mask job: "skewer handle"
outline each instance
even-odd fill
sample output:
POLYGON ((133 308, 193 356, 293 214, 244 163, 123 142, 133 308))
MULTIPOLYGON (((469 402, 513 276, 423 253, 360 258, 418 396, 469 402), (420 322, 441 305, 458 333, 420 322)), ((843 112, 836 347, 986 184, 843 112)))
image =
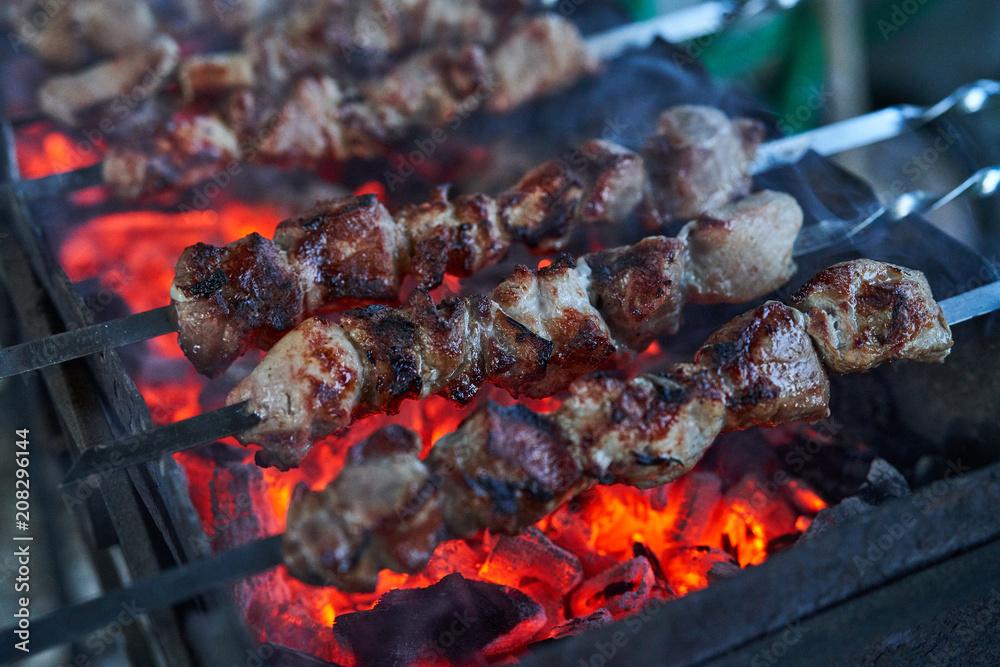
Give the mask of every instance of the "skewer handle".
POLYGON ((55 335, 0 349, 0 379, 96 353, 105 349, 137 342, 178 331, 174 306, 169 305, 110 321, 84 327, 55 335))

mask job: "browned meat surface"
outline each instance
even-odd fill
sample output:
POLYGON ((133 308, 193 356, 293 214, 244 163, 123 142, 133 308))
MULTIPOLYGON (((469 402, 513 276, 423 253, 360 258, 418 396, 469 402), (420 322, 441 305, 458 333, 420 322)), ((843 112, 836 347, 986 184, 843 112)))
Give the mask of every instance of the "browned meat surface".
POLYGON ((657 236, 647 238, 632 246, 599 251, 581 258, 580 269, 585 275, 589 269, 590 293, 595 307, 602 312, 615 339, 636 350, 642 350, 656 338, 666 333, 675 333, 680 325, 681 309, 685 301, 685 288, 684 284, 686 249, 684 242, 678 239, 657 236))
POLYGON ((690 293, 690 300, 695 303, 713 303, 718 302, 739 303, 772 291, 784 284, 795 273, 796 266, 792 258, 795 241, 802 224, 803 214, 795 199, 784 193, 762 191, 706 212, 684 227, 678 237, 688 243, 688 257, 685 276, 690 293))
POLYGON ((535 97, 570 85, 582 76, 596 72, 600 65, 589 52, 579 32, 572 23, 553 14, 546 14, 532 18, 520 26, 498 46, 492 55, 493 67, 493 94, 488 98, 487 107, 490 111, 504 113, 535 97))
POLYGON ((585 223, 606 223, 611 224, 624 220, 634 210, 641 200, 646 176, 643 161, 638 155, 611 142, 603 140, 591 140, 583 144, 570 160, 571 166, 584 176, 584 189, 577 210, 578 218, 585 223))
POLYGON ((763 139, 763 125, 757 121, 746 119, 729 120, 721 111, 711 107, 687 105, 670 108, 660 116, 654 136, 646 140, 642 152, 649 175, 647 204, 654 219, 660 222, 687 221, 710 209, 721 206, 733 199, 748 194, 751 181, 749 171, 758 146, 763 139))
POLYGON ((543 252, 549 252, 559 249, 568 241, 579 204, 582 199, 584 185, 580 176, 567 165, 552 159, 529 172, 512 188, 498 197, 501 220, 505 230, 515 239, 531 248, 536 248, 543 252))
POLYGON ((571 452, 570 442, 561 436, 558 429, 546 416, 536 414, 520 406, 504 408, 488 401, 463 422, 461 429, 442 438, 432 450, 427 461, 430 468, 441 477, 443 516, 449 537, 470 537, 486 526, 495 532, 514 533, 542 518, 584 487, 581 471, 571 452))
POLYGON ((399 230, 392 217, 373 194, 322 202, 309 211, 280 223, 275 232, 275 245, 288 254, 288 261, 298 275, 305 294, 305 312, 310 314, 375 302, 389 302, 397 300, 401 278, 399 252, 399 230))
POLYGON ((111 146, 102 163, 103 179, 123 198, 135 198, 150 190, 191 186, 218 174, 227 173, 238 165, 240 150, 236 136, 218 117, 201 115, 185 120, 175 121, 168 131, 157 132, 149 139, 148 147, 111 146))
POLYGON ((306 164, 320 160, 345 160, 348 156, 343 125, 341 121, 341 107, 344 97, 340 87, 336 81, 328 76, 312 76, 299 79, 275 116, 267 115, 253 133, 258 161, 291 164, 306 164))
POLYGON ((865 259, 835 265, 819 273, 791 297, 791 304, 809 316, 809 330, 827 367, 834 373, 864 372, 886 361, 902 358, 923 361, 943 361, 953 344, 949 328, 940 307, 934 300, 925 277, 918 271, 865 259))
POLYGON ((780 303, 771 301, 734 319, 715 332, 695 355, 695 362, 718 373, 726 389, 727 399, 726 430, 743 429, 753 425, 767 426, 799 420, 814 421, 828 416, 829 388, 828 376, 805 328, 805 318, 797 311, 780 303))
POLYGON ((302 295, 296 275, 272 242, 255 233, 221 248, 200 244, 187 248, 178 261, 170 296, 176 308, 180 326, 179 343, 200 373, 215 376, 251 347, 268 349, 301 319, 302 295))
POLYGON ((253 371, 251 381, 244 380, 235 386, 227 400, 230 404, 248 400, 253 410, 268 416, 269 424, 261 424, 241 435, 242 441, 259 443, 265 449, 256 455, 260 466, 272 466, 282 469, 297 466, 313 442, 349 423, 353 412, 359 402, 365 378, 363 362, 356 348, 341 329, 314 318, 306 321, 285 336, 253 371))
POLYGON ((543 377, 529 383, 504 385, 514 396, 545 397, 565 388, 572 380, 594 369, 614 352, 615 345, 602 314, 592 306, 586 284, 571 257, 563 255, 553 263, 537 271, 533 271, 521 266, 491 293, 492 298, 506 314, 538 336, 552 343, 552 352, 543 377))
POLYGON ((506 255, 510 242, 500 225, 498 207, 495 200, 485 195, 462 195, 451 201, 449 195, 449 185, 434 188, 430 199, 425 203, 405 207, 396 218, 404 237, 409 240, 408 271, 416 278, 418 285, 429 288, 440 285, 446 273, 462 277, 470 276, 481 269, 498 261, 506 255))
POLYGON ((422 446, 415 434, 405 429, 389 426, 349 450, 345 464, 335 481, 319 492, 310 491, 303 482, 292 495, 282 554, 290 574, 313 585, 333 585, 343 590, 374 591, 380 569, 389 569, 400 572, 416 572, 423 568, 441 539, 442 513, 436 483, 427 467, 418 457, 422 446))
MULTIPOLYGON (((340 477, 323 493, 295 494, 289 512, 286 559, 293 574, 308 581, 330 581, 349 590, 372 590, 379 566, 410 573, 428 562, 437 540, 471 536, 483 529, 510 534, 523 531, 576 494, 593 485, 624 483, 646 488, 670 482, 691 469, 722 430, 818 419, 827 414, 829 380, 806 330, 807 315, 771 301, 731 321, 710 337, 692 364, 674 364, 664 372, 623 381, 599 377, 575 382, 566 401, 554 412, 543 416, 520 406, 502 408, 490 402, 478 406, 460 425, 436 443, 420 468, 416 459, 416 438, 392 426, 358 447, 377 450, 392 463, 368 473, 377 492, 371 501, 356 483, 360 456, 352 455, 340 477), (391 465, 401 467, 395 486, 380 479, 391 465), (412 560, 400 563, 399 545, 411 545, 412 560), (385 498, 396 500, 397 514, 387 516, 385 498), (376 554, 363 535, 385 551, 376 554), (356 489, 357 500, 348 495, 347 488, 356 489), (404 521, 413 521, 412 531, 403 526, 404 521), (413 453, 406 459, 399 449, 413 453)), ((879 284, 892 266, 879 264, 860 274, 879 284)), ((842 270, 838 265, 814 279, 822 290, 842 270)), ((844 290, 836 293, 847 302, 854 298, 844 290)), ((370 454, 363 465, 372 466, 370 454)))
POLYGON ((88 114, 94 114, 115 101, 126 100, 132 107, 156 93, 177 65, 179 54, 179 46, 171 37, 160 36, 148 44, 144 44, 111 60, 103 62, 76 73, 53 76, 38 90, 38 105, 45 114, 67 125, 79 125, 88 119, 88 114))
POLYGON ((405 61, 387 74, 362 88, 362 97, 375 114, 388 135, 401 134, 414 126, 441 127, 458 116, 463 109, 477 105, 475 96, 481 94, 488 79, 490 62, 482 46, 468 45, 462 48, 434 50, 419 53, 405 61))
POLYGON ((626 483, 643 489, 672 481, 692 468, 720 431, 726 410, 725 395, 718 380, 705 370, 691 365, 679 364, 662 375, 643 376, 627 382, 609 378, 583 379, 573 386, 571 395, 556 412, 554 418, 563 433, 570 434, 579 459, 588 475, 603 484, 626 483))

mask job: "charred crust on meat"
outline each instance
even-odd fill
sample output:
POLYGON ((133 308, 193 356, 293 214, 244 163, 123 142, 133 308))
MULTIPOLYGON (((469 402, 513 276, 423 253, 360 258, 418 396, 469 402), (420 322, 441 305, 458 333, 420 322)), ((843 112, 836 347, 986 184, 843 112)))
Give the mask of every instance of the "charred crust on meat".
POLYGON ((215 271, 202 281, 192 283, 186 287, 186 291, 192 296, 199 297, 203 297, 220 290, 227 281, 226 273, 220 268, 215 271))

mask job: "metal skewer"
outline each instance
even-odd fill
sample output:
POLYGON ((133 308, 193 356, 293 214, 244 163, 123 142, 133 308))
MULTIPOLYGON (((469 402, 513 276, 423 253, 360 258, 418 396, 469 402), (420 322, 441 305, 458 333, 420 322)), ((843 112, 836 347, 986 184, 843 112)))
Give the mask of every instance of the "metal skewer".
MULTIPOLYGON (((0 350, 0 379, 96 353, 108 348, 120 346, 179 331, 175 311, 171 305, 5 348, 0 350)), ((981 169, 955 189, 943 195, 919 191, 905 193, 859 222, 824 220, 801 230, 795 244, 793 256, 798 257, 836 244, 851 237, 878 220, 899 220, 911 214, 932 211, 958 198, 979 198, 993 195, 1000 187, 1000 165, 981 169)))
POLYGON ((795 244, 793 256, 798 257, 842 242, 854 236, 877 221, 891 222, 900 220, 910 215, 931 212, 961 197, 968 200, 988 197, 996 193, 1000 187, 1000 165, 980 169, 953 190, 943 194, 918 190, 905 193, 893 200, 880 206, 871 214, 859 222, 836 220, 824 220, 804 228, 800 232, 795 244))
MULTIPOLYGON (((252 575, 282 564, 281 548, 282 536, 278 534, 199 561, 183 565, 129 587, 108 593, 96 599, 68 606, 31 623, 32 648, 37 651, 81 638, 107 624, 109 618, 119 611, 123 602, 144 610, 174 604, 230 581, 252 575)), ((939 302, 950 325, 1000 309, 1000 281, 939 302)), ((142 437, 159 438, 158 432, 165 433, 186 423, 192 425, 189 433, 199 432, 203 435, 209 432, 194 424, 208 415, 204 415, 135 436, 112 446, 121 447, 142 437)), ((9 628, 3 632, 6 640, 0 648, 0 662, 8 662, 24 657, 15 650, 15 628, 9 628)), ((242 403, 209 414, 216 419, 222 413, 233 419, 232 425, 247 417, 242 403)))
MULTIPOLYGON (((72 466, 64 478, 63 486, 78 483, 91 476, 103 474, 139 463, 155 459, 162 455, 175 453, 239 433, 259 423, 260 418, 247 410, 247 403, 241 402, 171 424, 135 434, 112 442, 97 445, 86 450, 72 466)), ((950 324, 964 321, 1000 308, 1000 281, 948 299, 940 303, 950 324)))

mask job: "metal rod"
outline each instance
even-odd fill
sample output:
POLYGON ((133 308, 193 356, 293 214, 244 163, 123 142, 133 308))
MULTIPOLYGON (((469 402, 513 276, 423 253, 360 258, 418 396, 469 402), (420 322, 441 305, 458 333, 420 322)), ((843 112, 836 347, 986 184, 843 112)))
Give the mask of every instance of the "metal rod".
POLYGON ((1000 190, 1000 165, 981 169, 948 193, 931 193, 920 190, 904 193, 892 201, 882 205, 859 222, 839 220, 822 220, 801 230, 796 240, 793 256, 798 257, 839 243, 851 238, 877 221, 898 221, 910 215, 934 211, 957 199, 963 198, 971 200, 990 196, 1000 190))
POLYGON ((86 449, 74 463, 63 480, 63 487, 94 475, 104 475, 119 469, 181 451, 239 433, 257 424, 261 420, 258 416, 246 410, 247 402, 241 402, 179 421, 86 449))
POLYGON ((99 352, 108 348, 118 347, 178 331, 174 307, 169 305, 155 309, 8 347, 0 350, 0 378, 4 378, 99 352))
POLYGON ((828 156, 898 136, 909 130, 915 130, 952 111, 968 114, 976 113, 990 101, 1000 96, 1000 82, 984 79, 960 88, 933 107, 922 107, 910 105, 891 107, 813 130, 763 144, 759 149, 751 172, 757 174, 775 167, 796 162, 809 151, 828 156))

